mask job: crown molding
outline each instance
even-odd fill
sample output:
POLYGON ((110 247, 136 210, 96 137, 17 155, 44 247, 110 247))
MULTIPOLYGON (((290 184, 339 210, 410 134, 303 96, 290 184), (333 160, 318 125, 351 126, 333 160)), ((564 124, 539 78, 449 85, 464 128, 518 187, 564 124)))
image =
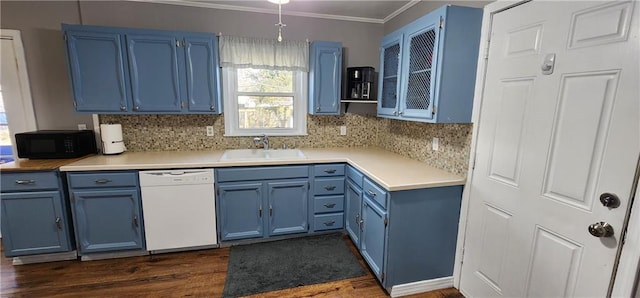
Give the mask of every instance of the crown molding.
POLYGON ((387 22, 400 14, 408 9, 422 1, 420 0, 412 0, 397 10, 390 14, 382 20, 383 22, 382 21, 383 24, 387 22))
MULTIPOLYGON (((230 5, 201 2, 186 0, 128 0, 126 1, 136 2, 155 3, 185 6, 229 10, 272 14, 277 15, 279 10, 275 9, 269 9, 249 7, 230 5)), ((294 11, 287 11, 283 10, 282 15, 329 19, 347 21, 362 22, 379 24, 383 24, 388 17, 381 19, 358 17, 337 15, 313 13, 294 11)), ((416 4, 415 3, 407 7, 411 2, 391 14, 395 14, 396 15, 416 4)), ((420 0, 412 0, 412 2, 420 2, 420 0)))

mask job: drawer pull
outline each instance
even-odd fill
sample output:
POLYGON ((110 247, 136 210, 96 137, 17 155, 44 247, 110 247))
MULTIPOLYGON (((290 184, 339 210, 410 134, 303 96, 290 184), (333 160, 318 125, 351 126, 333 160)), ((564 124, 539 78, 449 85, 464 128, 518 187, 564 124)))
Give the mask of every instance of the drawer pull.
POLYGON ((335 221, 330 221, 328 222, 324 222, 324 225, 327 226, 333 226, 335 223, 335 221))
POLYGON ((376 195, 376 193, 371 190, 369 190, 367 191, 369 195, 375 197, 376 195))
POLYGON ((331 191, 335 189, 336 187, 337 186, 329 185, 327 186, 324 187, 324 188, 329 191, 331 191))
POLYGON ((138 216, 136 215, 135 214, 133 218, 133 222, 136 228, 137 227, 139 226, 138 220, 138 216))
POLYGON ((61 218, 59 217, 57 217, 55 221, 56 225, 59 230, 62 230, 61 218))
POLYGON ((21 185, 25 185, 34 184, 37 182, 34 180, 15 180, 15 183, 21 185))
POLYGON ((98 179, 94 181, 96 182, 94 183, 101 184, 105 184, 111 182, 112 182, 112 180, 106 179, 98 179))
POLYGON ((325 169, 324 172, 330 174, 332 174, 336 172, 336 169, 325 169))
POLYGON ((328 203, 323 205, 327 208, 332 208, 337 204, 333 203, 328 203))

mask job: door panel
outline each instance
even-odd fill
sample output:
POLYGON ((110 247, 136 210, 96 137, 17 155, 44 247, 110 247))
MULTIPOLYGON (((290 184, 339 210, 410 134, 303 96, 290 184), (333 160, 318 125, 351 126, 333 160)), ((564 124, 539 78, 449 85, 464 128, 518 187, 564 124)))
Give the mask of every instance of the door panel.
POLYGON ((302 233, 308 230, 308 179, 295 180, 276 182, 268 182, 268 191, 269 233, 270 236, 297 233, 302 233))
POLYGON ((67 31, 67 42, 69 65, 76 110, 80 112, 119 112, 128 110, 128 101, 125 66, 122 44, 122 38, 121 34, 72 31, 67 31))
POLYGON ((362 207, 363 227, 361 237, 361 252, 363 257, 370 267, 378 279, 378 280, 382 282, 382 278, 384 255, 386 232, 385 217, 386 219, 386 212, 379 207, 369 198, 365 195, 362 207))
POLYGON ((48 192, 8 193, 1 194, 2 226, 2 232, 5 256, 9 257, 14 256, 62 252, 69 250, 68 231, 68 224, 63 212, 61 201, 60 192, 56 191, 48 192))
POLYGON ((189 108, 189 111, 216 113, 221 113, 219 102, 220 99, 218 89, 219 76, 217 64, 217 43, 214 37, 207 38, 185 37, 186 81, 186 89, 189 108))
POLYGON ((223 241, 229 240, 262 237, 263 235, 263 217, 264 211, 262 208, 262 183, 238 183, 236 184, 227 183, 219 185, 219 195, 218 200, 221 236, 223 241))
POLYGON ((630 195, 635 168, 640 151, 640 116, 638 60, 638 6, 631 2, 556 2, 532 1, 493 15, 487 66, 476 148, 476 164, 469 187, 470 198, 460 290, 467 296, 544 297, 606 297, 630 195), (601 221, 612 224, 614 233, 612 237, 596 238, 589 233, 587 227, 601 221), (606 192, 620 196, 620 207, 608 209, 599 202, 599 195, 606 192), (555 54, 555 68, 551 74, 542 74, 541 66, 548 54, 555 54))
POLYGON ((401 59, 403 39, 402 33, 386 36, 381 42, 380 62, 381 66, 378 91, 379 96, 378 109, 378 114, 392 116, 397 116, 398 109, 398 105, 400 98, 400 81, 401 59))
POLYGON ((127 35, 127 43, 129 59, 129 70, 131 78, 133 103, 133 110, 139 112, 181 112, 181 102, 179 80, 177 41, 174 36, 154 35, 127 35))
POLYGON ((358 248, 360 248, 360 236, 361 232, 360 227, 361 212, 362 194, 362 189, 349 180, 347 178, 346 185, 346 191, 345 195, 346 203, 346 211, 345 228, 347 232, 351 238, 354 244, 358 248))
POLYGON ((72 191, 73 201, 73 211, 79 249, 81 254, 100 252, 140 249, 144 248, 142 236, 142 219, 140 209, 140 200, 137 190, 101 190, 97 191, 72 191))
POLYGON ((310 67, 310 73, 312 82, 309 86, 313 104, 310 108, 310 114, 332 114, 336 115, 340 113, 342 58, 342 47, 341 43, 331 42, 314 42, 310 55, 312 60, 310 67))

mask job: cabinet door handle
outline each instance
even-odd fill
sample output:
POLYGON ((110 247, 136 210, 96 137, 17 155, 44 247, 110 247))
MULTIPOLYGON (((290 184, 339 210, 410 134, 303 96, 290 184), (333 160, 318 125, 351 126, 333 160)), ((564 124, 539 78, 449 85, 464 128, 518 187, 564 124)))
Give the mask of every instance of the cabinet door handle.
POLYGON ((333 203, 328 203, 323 205, 327 208, 332 208, 337 204, 333 203))
POLYGON ((261 219, 262 215, 262 206, 260 206, 259 209, 259 216, 261 219))
POLYGON ((269 207, 269 215, 270 217, 273 216, 273 209, 271 205, 269 207))
POLYGON ((330 174, 332 174, 336 172, 336 169, 325 169, 324 172, 330 174))
POLYGON ((139 226, 138 220, 138 216, 136 215, 135 214, 133 218, 133 222, 136 228, 137 227, 139 226))
POLYGON ((369 195, 375 197, 377 194, 371 190, 369 190, 367 191, 369 195))
POLYGON ((96 182, 94 183, 101 184, 105 184, 111 182, 112 182, 112 180, 106 179, 98 179, 94 181, 96 182))
POLYGON ((15 180, 15 183, 21 185, 25 185, 34 184, 37 182, 34 180, 15 180))
POLYGON ((56 225, 59 230, 62 230, 61 218, 59 217, 57 217, 55 221, 56 225))
POLYGON ((329 191, 331 191, 335 189, 336 187, 337 186, 329 185, 327 186, 324 187, 324 188, 329 191))
POLYGON ((324 222, 324 225, 327 226, 333 226, 335 223, 335 221, 330 221, 328 222, 324 222))

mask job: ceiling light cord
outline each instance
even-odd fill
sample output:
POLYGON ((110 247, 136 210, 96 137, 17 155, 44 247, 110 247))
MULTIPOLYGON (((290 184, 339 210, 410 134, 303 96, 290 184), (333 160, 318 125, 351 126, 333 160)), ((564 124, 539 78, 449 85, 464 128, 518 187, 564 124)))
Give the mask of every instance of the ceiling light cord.
POLYGON ((280 42, 283 40, 282 35, 282 28, 286 26, 286 24, 283 24, 282 21, 282 15, 281 11, 282 1, 279 1, 278 4, 278 10, 279 22, 274 26, 278 26, 278 34, 277 41, 280 42))

